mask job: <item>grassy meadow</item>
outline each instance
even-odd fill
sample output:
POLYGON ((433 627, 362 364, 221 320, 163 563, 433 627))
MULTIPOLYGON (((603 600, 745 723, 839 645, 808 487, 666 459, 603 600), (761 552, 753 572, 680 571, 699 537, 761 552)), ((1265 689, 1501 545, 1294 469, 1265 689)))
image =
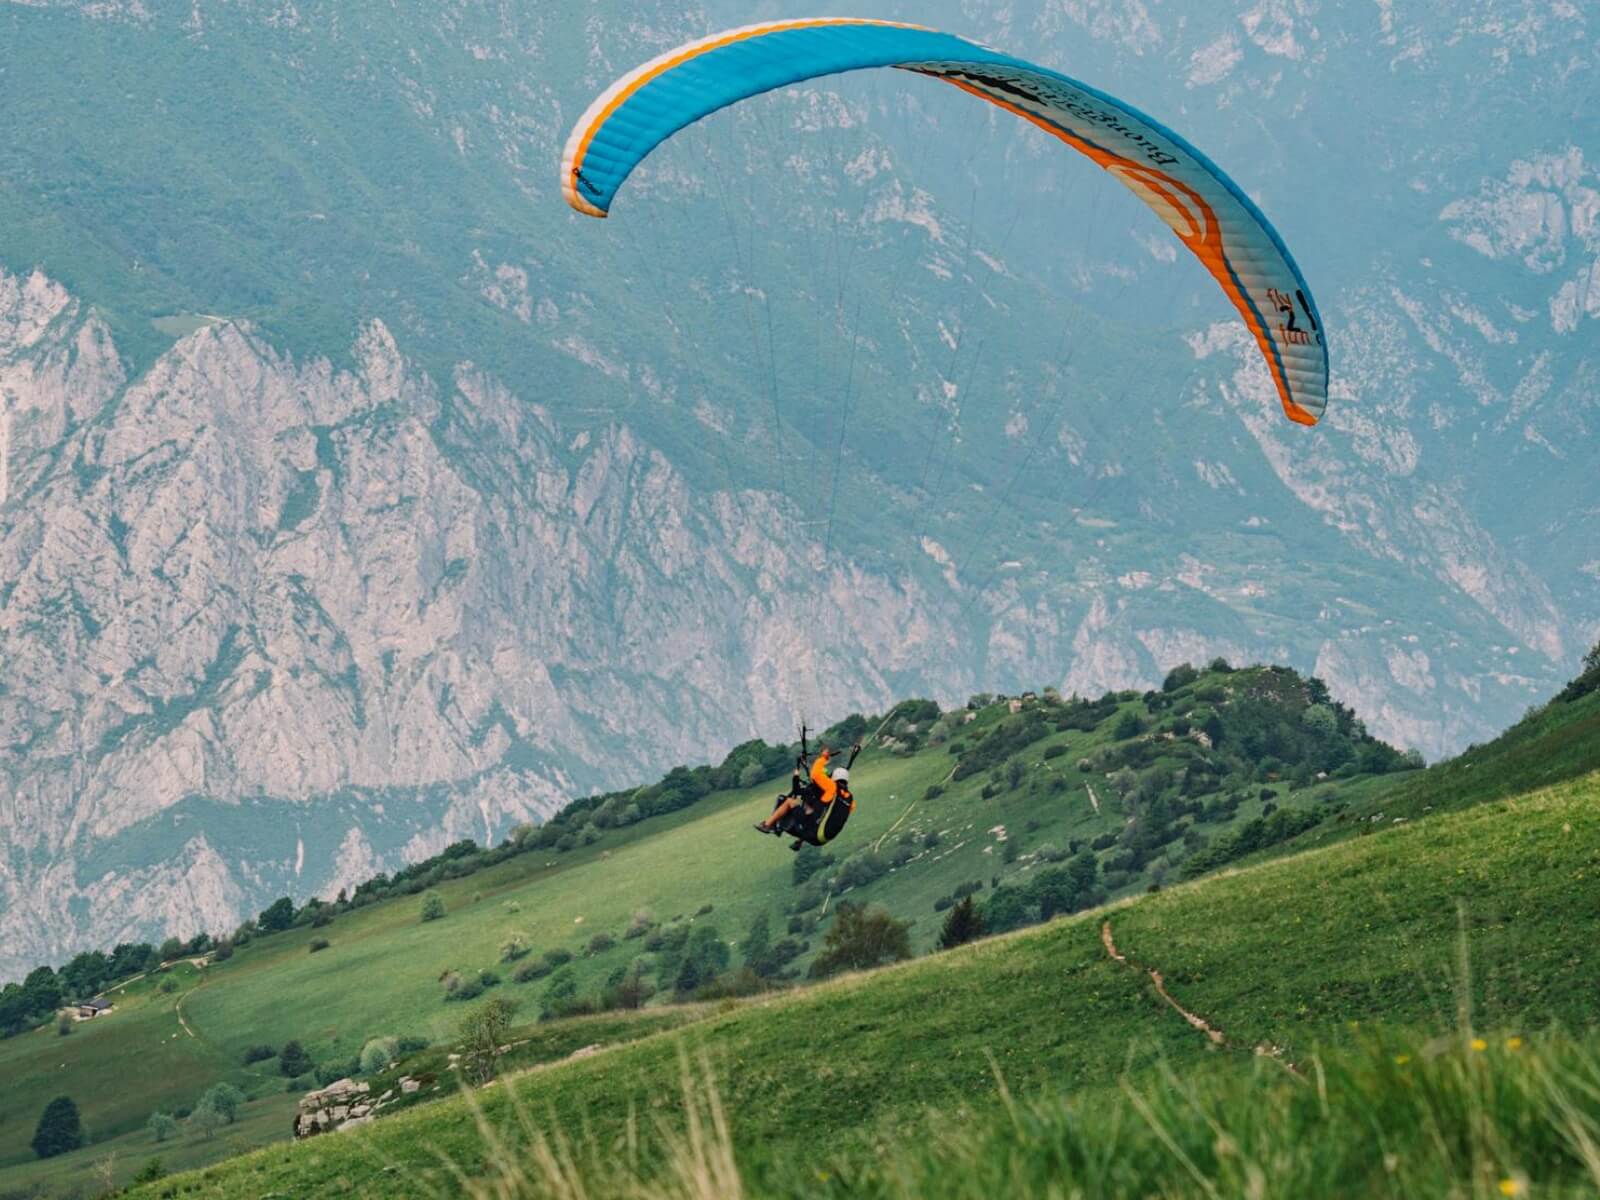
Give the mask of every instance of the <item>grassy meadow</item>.
MULTIPOLYGON (((1545 1118, 1594 1123, 1600 1094, 1579 1085, 1594 1062, 1593 1024, 1600 958, 1591 935, 1600 914, 1600 778, 1590 777, 1543 792, 1395 828, 1285 860, 1217 876, 895 967, 757 1001, 733 1002, 682 1028, 513 1078, 486 1091, 417 1109, 340 1137, 263 1151, 132 1193, 142 1196, 473 1194, 445 1162, 474 1178, 538 1163, 539 1139, 564 1138, 573 1173, 602 1195, 620 1167, 667 1187, 689 1131, 685 1119, 714 1089, 728 1128, 725 1148, 742 1190, 763 1195, 851 1194, 917 1195, 916 1181, 949 1177, 929 1194, 979 1195, 993 1148, 1011 1145, 1030 1172, 1118 1117, 1127 1146, 1097 1167, 1122 1179, 1113 1194, 1137 1194, 1136 1179, 1171 1177, 1173 1194, 1219 1195, 1278 1155, 1308 1181, 1335 1158, 1338 1171, 1306 1195, 1343 1194, 1333 1184, 1384 1160, 1358 1145, 1312 1153, 1289 1136, 1292 1112, 1346 1131, 1404 1082, 1375 1080, 1370 1038, 1441 1073, 1428 1087, 1456 1091, 1468 1139, 1476 1136, 1469 1107, 1501 1088, 1470 1042, 1528 1045, 1561 1047, 1559 1029, 1577 1032, 1582 1049, 1545 1051, 1538 1070, 1574 1071, 1579 1082, 1541 1099, 1545 1118), (1156 1129, 1169 1129, 1179 1152, 1198 1138, 1225 1141, 1205 1120, 1210 1109, 1251 1126, 1240 1155, 1178 1153, 1156 1129), (1220 1046, 1191 1027, 1153 989, 1145 968, 1160 970, 1170 994, 1222 1032, 1220 1046), (1131 966, 1112 961, 1100 939, 1107 921, 1131 966), (1318 1100, 1317 1072, 1342 1081, 1338 1100, 1318 1100), (1440 1036, 1460 1042, 1449 1057, 1429 1048, 1440 1036), (697 1081, 698 1102, 685 1102, 685 1074, 697 1081)), ((1445 1194, 1457 1168, 1467 1171, 1456 1194, 1478 1195, 1473 1179, 1582 1186, 1582 1140, 1513 1162, 1509 1143, 1485 1166, 1468 1145, 1459 1160, 1426 1144, 1428 1111, 1412 1109, 1422 1193, 1395 1176, 1393 1194, 1445 1194)), ((518 1182, 508 1195, 552 1194, 544 1177, 518 1182)), ((1523 1134, 1559 1141, 1548 1122, 1523 1134)))

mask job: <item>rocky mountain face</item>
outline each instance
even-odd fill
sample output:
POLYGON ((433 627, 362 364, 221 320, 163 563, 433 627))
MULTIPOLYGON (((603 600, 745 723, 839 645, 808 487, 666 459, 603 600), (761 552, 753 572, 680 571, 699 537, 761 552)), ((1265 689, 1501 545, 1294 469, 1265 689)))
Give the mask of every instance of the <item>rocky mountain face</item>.
POLYGON ((107 945, 149 928, 228 927, 261 894, 329 892, 465 836, 488 841, 605 782, 655 776, 674 762, 703 759, 749 729, 782 730, 825 672, 851 696, 877 703, 894 691, 886 674, 952 651, 951 614, 935 615, 916 583, 842 569, 833 581, 816 576, 805 543, 763 492, 697 489, 624 423, 572 435, 542 409, 465 366, 450 383, 448 414, 432 381, 406 361, 381 323, 362 331, 351 370, 294 361, 238 325, 197 330, 130 382, 104 324, 39 274, 0 277, 0 386, 8 398, 0 440, 8 466, 0 554, 6 675, 0 694, 7 903, 0 925, 13 964, 52 953, 64 899, 85 941, 107 945))
POLYGON ((1593 23, 1580 6, 1255 0, 1231 6, 1048 0, 922 5, 899 14, 1012 47, 1124 95, 1188 132, 1252 190, 1300 257, 1330 326, 1336 390, 1326 426, 1311 434, 1281 423, 1266 375, 1209 283, 1144 209, 1032 131, 927 80, 834 80, 765 99, 679 136, 639 173, 609 223, 568 217, 556 194, 554 166, 567 125, 613 75, 681 39, 751 17, 748 7, 594 3, 580 12, 494 3, 0 4, 0 86, 16 129, 0 148, 0 923, 0 978, 85 945, 228 926, 276 894, 328 892, 459 837, 492 838, 580 793, 717 755, 737 741, 920 692, 955 701, 978 689, 1150 687, 1175 663, 1221 655, 1313 669, 1384 738, 1437 755, 1484 736, 1551 691, 1599 634, 1600 166, 1581 132, 1600 79, 1593 23))

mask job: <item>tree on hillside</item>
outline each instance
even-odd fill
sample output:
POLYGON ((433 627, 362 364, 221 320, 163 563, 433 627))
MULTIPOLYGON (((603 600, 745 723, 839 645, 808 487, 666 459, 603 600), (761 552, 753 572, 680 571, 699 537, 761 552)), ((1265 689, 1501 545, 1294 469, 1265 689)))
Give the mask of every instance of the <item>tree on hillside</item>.
POLYGON ((421 920, 426 923, 443 918, 446 914, 446 908, 442 898, 437 892, 430 892, 424 897, 421 908, 421 920))
POLYGON ((700 924, 695 926, 684 948, 682 960, 674 980, 674 989, 681 995, 685 995, 710 982, 729 965, 730 955, 728 946, 714 925, 700 924))
POLYGON ((462 1020, 458 1028, 461 1047, 461 1065, 470 1082, 480 1087, 494 1079, 516 1006, 509 1000, 496 998, 471 1011, 462 1020))
POLYGON ((840 904, 836 918, 825 937, 823 948, 812 966, 813 977, 822 978, 842 971, 867 969, 911 958, 909 923, 897 920, 883 908, 869 908, 847 903, 840 904))
POLYGON ((949 910, 942 928, 939 943, 940 949, 948 950, 983 937, 987 931, 982 914, 978 910, 970 894, 949 910))
POLYGON ((202 1107, 194 1111, 189 1118, 189 1123, 191 1127, 197 1130, 208 1140, 214 1137, 227 1122, 223 1114, 217 1109, 210 1107, 202 1107))
POLYGON ((1170 693, 1178 690, 1195 682, 1199 679, 1199 672, 1190 663, 1182 663, 1171 670, 1166 676, 1163 683, 1163 692, 1170 693))
POLYGON ((314 1067, 313 1061, 298 1040, 291 1040, 285 1044, 279 1054, 280 1071, 287 1077, 296 1078, 311 1072, 314 1067))
POLYGON ((45 1159, 69 1152, 83 1146, 85 1139, 78 1107, 70 1097, 62 1096, 51 1101, 43 1110, 30 1145, 38 1158, 45 1159))
POLYGON ((763 964, 771 946, 770 921, 767 911, 762 910, 754 917, 749 931, 739 947, 744 964, 754 970, 758 975, 763 973, 759 964, 763 964))
POLYGON ((288 897, 281 897, 266 909, 262 911, 257 919, 257 928, 262 934, 280 932, 291 927, 295 917, 295 910, 292 900, 288 897))
POLYGON ((246 1100, 243 1093, 232 1084, 222 1082, 214 1085, 201 1095, 195 1107, 196 1112, 206 1108, 214 1109, 224 1124, 232 1124, 237 1120, 240 1109, 246 1100))
POLYGON ((156 1142, 162 1142, 168 1140, 176 1135, 178 1128, 177 1118, 167 1113, 158 1111, 151 1114, 147 1122, 146 1128, 156 1142))

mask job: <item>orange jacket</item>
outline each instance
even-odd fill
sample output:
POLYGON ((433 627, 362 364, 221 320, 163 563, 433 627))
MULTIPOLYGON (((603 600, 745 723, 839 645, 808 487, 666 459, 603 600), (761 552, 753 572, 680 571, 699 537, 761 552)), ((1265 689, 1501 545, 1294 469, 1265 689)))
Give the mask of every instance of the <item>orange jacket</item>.
POLYGON ((820 791, 820 801, 824 806, 833 802, 839 785, 828 776, 827 767, 831 752, 824 750, 812 764, 810 775, 811 781, 820 791))

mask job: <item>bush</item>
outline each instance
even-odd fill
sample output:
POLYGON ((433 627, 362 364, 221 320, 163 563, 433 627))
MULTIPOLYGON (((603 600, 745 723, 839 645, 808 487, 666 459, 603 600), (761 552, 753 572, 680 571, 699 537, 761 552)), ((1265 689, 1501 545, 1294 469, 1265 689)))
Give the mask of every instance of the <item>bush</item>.
POLYGON ((1066 860, 1069 856, 1067 852, 1052 844, 1047 843, 1039 846, 1036 852, 1038 859, 1046 863, 1058 863, 1066 860))
POLYGON ((935 784, 929 786, 925 791, 923 798, 926 801, 936 800, 944 794, 944 789, 941 785, 935 784))
POLYGON ((617 943, 617 939, 608 933, 601 932, 595 934, 588 942, 586 952, 591 956, 603 953, 614 947, 617 943))
POLYGON ((1061 743, 1057 743, 1046 747, 1042 755, 1043 760, 1051 760, 1064 755, 1067 751, 1067 746, 1061 743))
POLYGON ((278 1056, 280 1072, 286 1076, 294 1078, 308 1074, 314 1069, 314 1063, 298 1040, 291 1040, 284 1045, 278 1056))
POLYGON ((259 1044, 248 1047, 245 1051, 242 1058, 243 1064, 248 1066, 256 1062, 263 1061, 275 1057, 277 1053, 276 1049, 268 1045, 259 1044))
POLYGON ((954 906, 956 902, 953 897, 946 895, 938 898, 934 903, 933 908, 936 913, 945 911, 954 906))
POLYGON ((158 1111, 151 1114, 146 1124, 146 1128, 154 1141, 158 1143, 168 1140, 176 1135, 178 1131, 178 1119, 167 1113, 158 1111))
POLYGON ((445 1002, 464 1002, 472 1000, 482 995, 485 989, 479 976, 463 977, 451 971, 445 978, 445 1002))
POLYGON ((882 908, 867 908, 847 903, 840 903, 837 915, 824 940, 823 949, 814 961, 811 972, 814 977, 821 978, 847 970, 861 970, 911 958, 908 922, 899 921, 882 908))
POLYGON ((442 898, 437 892, 429 892, 424 897, 421 908, 421 921, 425 923, 443 918, 446 914, 446 908, 442 898))
POLYGON ((520 960, 532 951, 526 935, 522 933, 512 933, 500 947, 500 962, 508 963, 520 960))
POLYGON ((545 961, 554 969, 570 963, 574 957, 572 952, 558 948, 547 951, 543 956, 545 961))
POLYGON ((1113 729, 1113 739, 1120 741, 1127 741, 1138 737, 1144 731, 1144 723, 1137 713, 1130 710, 1123 713, 1116 723, 1113 729))
POLYGON ((515 983, 526 983, 534 981, 549 975, 555 969, 545 958, 536 961, 524 963, 515 970, 512 977, 515 983))
POLYGON ((634 913, 629 925, 625 931, 623 937, 629 940, 642 937, 649 933, 655 923, 652 912, 647 908, 641 908, 634 913))
POLYGON ((855 855, 847 859, 837 874, 836 886, 845 889, 867 886, 887 873, 890 864, 883 856, 875 852, 869 850, 855 855))
POLYGON ((325 1087, 341 1079, 350 1077, 359 1073, 359 1059, 355 1058, 342 1063, 331 1063, 319 1065, 313 1074, 314 1079, 319 1087, 325 1087))
POLYGON ((952 894, 955 900, 959 900, 983 890, 984 884, 982 880, 973 880, 962 883, 954 889, 952 894))
POLYGON ((431 1044, 430 1040, 424 1037, 413 1035, 404 1035, 397 1039, 396 1048, 396 1058, 400 1059, 427 1049, 431 1044))
POLYGON ((399 1056, 397 1039, 390 1037, 369 1039, 363 1047, 359 1059, 361 1074, 374 1075, 382 1072, 392 1066, 399 1056))
POLYGON ((312 938, 308 945, 308 951, 313 954, 329 948, 330 944, 328 939, 320 937, 312 938))
POLYGON ((502 981, 498 973, 490 969, 484 968, 478 974, 478 981, 483 988, 487 989, 499 986, 502 981))
POLYGON ((136 1173, 132 1176, 131 1183, 137 1185, 156 1182, 164 1178, 167 1172, 163 1163, 159 1157, 152 1157, 144 1163, 136 1173))

